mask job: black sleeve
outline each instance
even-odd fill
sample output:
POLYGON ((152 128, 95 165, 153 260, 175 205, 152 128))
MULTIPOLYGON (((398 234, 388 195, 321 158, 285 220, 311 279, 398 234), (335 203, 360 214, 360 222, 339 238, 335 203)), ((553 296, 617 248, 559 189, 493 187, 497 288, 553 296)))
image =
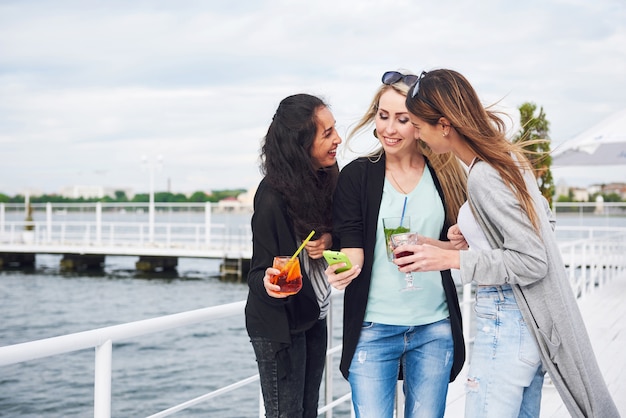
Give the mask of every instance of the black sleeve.
POLYGON ((357 160, 349 164, 341 171, 333 199, 333 232, 338 237, 339 241, 338 245, 342 248, 364 248, 364 236, 362 200, 362 169, 361 162, 357 160))
POLYGON ((254 211, 251 223, 253 246, 253 252, 250 269, 248 276, 248 284, 250 291, 268 303, 278 305, 284 304, 286 299, 273 298, 268 295, 263 284, 263 279, 266 269, 272 266, 274 256, 285 255, 292 255, 296 250, 296 242, 285 204, 281 196, 272 189, 262 184, 257 191, 254 201, 254 211))

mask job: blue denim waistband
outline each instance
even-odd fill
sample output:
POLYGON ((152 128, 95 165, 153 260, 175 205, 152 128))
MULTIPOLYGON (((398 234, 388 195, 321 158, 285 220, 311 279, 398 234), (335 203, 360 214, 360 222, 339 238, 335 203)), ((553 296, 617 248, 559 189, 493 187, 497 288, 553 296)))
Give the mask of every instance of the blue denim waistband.
POLYGON ((477 287, 477 291, 486 292, 510 291, 512 291, 512 286, 509 284, 505 284, 499 286, 479 285, 477 287))
POLYGON ((496 294, 500 296, 499 299, 503 300, 505 296, 508 297, 514 297, 512 288, 510 284, 506 284, 499 286, 478 286, 476 292, 476 297, 492 297, 496 295, 496 294))

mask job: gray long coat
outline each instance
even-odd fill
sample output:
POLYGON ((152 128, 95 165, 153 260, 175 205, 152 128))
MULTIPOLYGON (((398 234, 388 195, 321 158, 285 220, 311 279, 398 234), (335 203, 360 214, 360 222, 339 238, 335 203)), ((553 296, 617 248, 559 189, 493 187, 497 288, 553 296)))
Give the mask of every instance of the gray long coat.
POLYGON ((468 179, 468 193, 472 210, 492 247, 491 251, 462 251, 460 261, 461 278, 464 283, 474 282, 480 285, 494 285, 511 284, 519 307, 540 348, 543 366, 550 376, 570 414, 574 417, 619 417, 619 413, 613 401, 600 371, 572 289, 569 283, 552 226, 551 214, 532 174, 526 176, 527 186, 535 202, 535 207, 539 217, 540 237, 536 234, 528 217, 523 212, 515 196, 504 183, 497 171, 485 162, 477 161, 471 169, 468 179))

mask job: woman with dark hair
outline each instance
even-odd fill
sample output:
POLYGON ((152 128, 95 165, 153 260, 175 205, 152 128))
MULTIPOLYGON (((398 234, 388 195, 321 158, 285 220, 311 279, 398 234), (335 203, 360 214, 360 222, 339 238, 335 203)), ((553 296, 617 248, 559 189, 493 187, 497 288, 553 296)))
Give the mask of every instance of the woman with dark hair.
POLYGON ((422 73, 407 98, 406 105, 419 138, 436 153, 453 153, 469 167, 468 200, 460 209, 457 223, 447 232, 456 249, 444 249, 426 244, 398 248, 396 252, 411 251, 413 255, 396 259, 402 271, 438 271, 442 269, 459 269, 462 283, 476 283, 476 330, 466 386, 465 416, 471 418, 536 417, 540 415, 542 383, 547 371, 572 417, 614 418, 620 416, 601 374, 574 295, 570 286, 553 229, 552 214, 538 188, 532 165, 524 154, 524 144, 507 141, 504 121, 492 109, 484 107, 474 89, 465 77, 453 70, 440 69, 422 73))
POLYGON ((323 251, 332 247, 332 228, 331 210, 332 198, 339 171, 336 159, 337 147, 342 141, 335 128, 335 119, 325 103, 317 97, 306 94, 296 94, 282 100, 274 116, 264 140, 261 153, 261 169, 264 176, 255 194, 252 220, 253 252, 248 280, 249 292, 245 310, 246 326, 257 360, 266 413, 266 417, 317 417, 319 390, 325 362, 327 339, 326 317, 330 301, 330 287, 324 272, 326 264, 323 258, 323 251), (280 287, 271 283, 269 278, 280 272, 272 267, 274 256, 293 255, 312 230, 316 232, 298 256, 302 272, 302 288, 297 294, 286 296, 278 292, 280 287))

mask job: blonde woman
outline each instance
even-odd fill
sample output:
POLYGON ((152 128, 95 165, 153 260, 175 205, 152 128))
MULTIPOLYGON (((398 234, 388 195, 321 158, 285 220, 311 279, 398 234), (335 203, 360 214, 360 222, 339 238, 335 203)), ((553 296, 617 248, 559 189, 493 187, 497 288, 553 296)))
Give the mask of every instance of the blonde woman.
POLYGON ((402 292, 404 276, 393 263, 388 261, 382 218, 400 216, 403 210, 410 219, 411 230, 419 232, 421 241, 452 249, 445 237, 450 221, 455 219, 460 205, 465 199, 465 172, 454 156, 436 156, 430 161, 418 142, 405 105, 405 99, 411 84, 418 78, 414 75, 391 71, 385 73, 369 108, 349 136, 348 141, 357 133, 375 126, 375 135, 381 145, 374 153, 351 162, 341 170, 333 201, 333 233, 338 238, 341 250, 348 255, 354 267, 342 273, 335 273, 344 263, 331 266, 326 270, 331 285, 338 289, 345 289, 344 306, 343 348, 340 369, 351 386, 354 409, 357 417, 392 418, 394 411, 394 395, 398 378, 404 379, 405 417, 440 417, 444 414, 448 383, 460 372, 465 356, 460 313, 456 289, 449 270, 414 275, 420 290, 402 292))

